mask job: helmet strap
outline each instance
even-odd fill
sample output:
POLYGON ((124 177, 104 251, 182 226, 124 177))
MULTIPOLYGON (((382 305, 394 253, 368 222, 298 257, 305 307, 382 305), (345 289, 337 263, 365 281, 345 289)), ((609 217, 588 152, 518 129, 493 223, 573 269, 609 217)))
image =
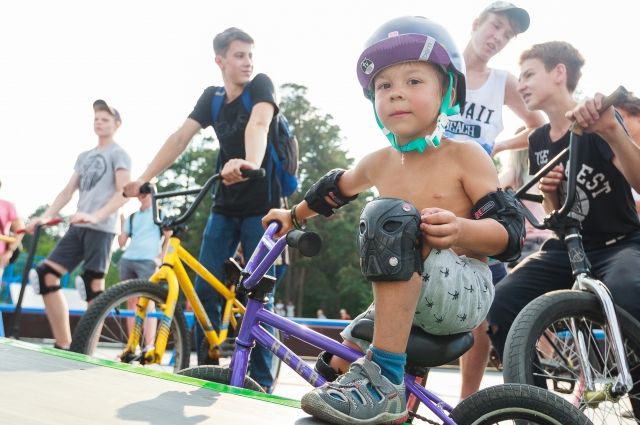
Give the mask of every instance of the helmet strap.
POLYGON ((450 106, 452 96, 454 76, 452 72, 449 72, 449 85, 440 107, 440 112, 437 118, 436 125, 434 132, 430 135, 416 138, 401 146, 397 142, 396 135, 384 127, 375 110, 375 102, 372 98, 372 104, 374 108, 374 114, 377 124, 392 146, 392 147, 401 152, 408 152, 416 150, 421 153, 430 145, 433 147, 439 147, 440 143, 443 134, 449 122, 448 116, 458 114, 460 109, 458 104, 450 106))

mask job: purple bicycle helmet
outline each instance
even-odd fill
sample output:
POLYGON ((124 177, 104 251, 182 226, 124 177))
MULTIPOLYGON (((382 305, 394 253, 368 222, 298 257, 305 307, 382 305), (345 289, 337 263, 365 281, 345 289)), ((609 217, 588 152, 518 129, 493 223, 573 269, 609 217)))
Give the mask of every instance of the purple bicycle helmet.
POLYGON ((363 52, 358 59, 357 68, 358 79, 367 98, 373 99, 372 84, 375 75, 385 68, 398 63, 413 61, 423 61, 441 66, 444 70, 453 74, 455 81, 456 95, 456 104, 460 106, 464 105, 466 92, 465 87, 465 68, 463 58, 448 32, 444 27, 424 17, 416 16, 405 16, 390 20, 379 27, 367 41, 363 52))

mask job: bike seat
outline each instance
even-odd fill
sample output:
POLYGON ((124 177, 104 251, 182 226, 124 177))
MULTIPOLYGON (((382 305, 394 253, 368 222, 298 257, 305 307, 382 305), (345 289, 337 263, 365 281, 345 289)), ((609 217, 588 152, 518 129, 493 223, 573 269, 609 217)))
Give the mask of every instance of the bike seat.
MULTIPOLYGON (((407 356, 407 364, 420 367, 435 367, 444 365, 458 358, 464 353, 473 345, 474 339, 471 332, 440 336, 430 334, 419 328, 414 326, 411 331, 406 352, 407 356)), ((362 319, 356 324, 352 330, 352 335, 357 338, 369 341, 373 340, 374 321, 366 319, 362 319)))

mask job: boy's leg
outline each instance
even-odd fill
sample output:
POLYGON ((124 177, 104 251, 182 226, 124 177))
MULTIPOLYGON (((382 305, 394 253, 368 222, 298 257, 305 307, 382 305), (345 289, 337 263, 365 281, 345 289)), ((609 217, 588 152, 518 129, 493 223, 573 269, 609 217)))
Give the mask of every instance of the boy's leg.
MULTIPOLYGON (((464 399, 479 390, 486 366, 488 362, 491 348, 491 342, 488 333, 488 323, 486 320, 473 330, 474 344, 459 360, 462 379, 460 398, 464 399)), ((507 275, 505 264, 497 263, 490 266, 494 286, 507 275)))
POLYGON ((415 272, 409 282, 378 282, 373 284, 376 314, 373 343, 367 355, 353 363, 348 372, 336 380, 312 391, 304 396, 302 400, 303 410, 319 418, 327 419, 334 423, 352 424, 355 417, 363 424, 390 423, 402 423, 407 417, 405 389, 403 382, 404 366, 406 359, 406 347, 422 285, 421 277, 415 272))
MULTIPOLYGON (((261 346, 258 345, 252 350, 250 360, 250 376, 264 388, 269 392, 273 385, 274 377, 271 372, 272 352, 261 346)), ((242 219, 240 234, 241 245, 243 250, 245 263, 248 262, 264 233, 264 229, 261 222, 262 216, 253 216, 242 219)), ((273 301, 273 292, 269 297, 269 301, 265 308, 272 311, 273 301)), ((275 276, 275 267, 272 266, 265 274, 275 276)), ((271 331, 270 327, 264 327, 268 330, 271 331)))
POLYGON ((103 292, 105 288, 106 274, 109 267, 111 255, 111 247, 116 234, 90 229, 84 229, 85 234, 83 240, 84 261, 82 277, 86 290, 87 298, 87 302, 91 303, 96 298, 103 292))
POLYGON ((567 252, 562 241, 551 239, 546 241, 540 251, 530 256, 520 264, 496 286, 495 297, 489 313, 488 320, 490 329, 489 333, 493 346, 502 360, 504 354, 505 343, 509 330, 519 312, 530 302, 539 296, 551 291, 561 289, 570 289, 573 281, 567 252))
MULTIPOLYGON (((224 282, 224 261, 235 253, 238 244, 239 232, 239 225, 237 220, 213 212, 209 217, 203 234, 199 257, 198 261, 220 281, 224 282)), ((195 290, 216 331, 219 330, 221 315, 221 306, 222 298, 205 280, 197 276, 195 282, 195 290)), ((195 350, 199 353, 204 337, 204 332, 197 323, 195 329, 195 350)))
POLYGON ((67 349, 71 343, 71 335, 67 302, 60 290, 59 277, 78 266, 82 259, 83 252, 81 238, 82 229, 75 226, 71 226, 45 261, 36 268, 47 316, 55 342, 56 346, 67 349))

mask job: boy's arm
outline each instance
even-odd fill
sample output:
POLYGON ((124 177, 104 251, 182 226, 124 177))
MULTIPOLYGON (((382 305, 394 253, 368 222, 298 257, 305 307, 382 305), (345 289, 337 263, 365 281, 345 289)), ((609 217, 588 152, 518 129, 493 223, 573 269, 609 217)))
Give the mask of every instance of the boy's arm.
MULTIPOLYGON (((358 163, 355 168, 345 171, 340 177, 337 184, 338 189, 343 197, 348 198, 355 196, 359 193, 373 186, 367 172, 375 161, 375 154, 369 154, 358 163)), ((272 221, 277 221, 283 225, 276 236, 281 237, 294 227, 292 214, 295 214, 296 222, 301 223, 319 213, 311 209, 307 201, 303 200, 292 208, 292 210, 278 209, 273 209, 262 219, 262 223, 265 228, 272 221)), ((337 204, 328 196, 324 196, 324 200, 333 208, 338 208, 337 204)), ((309 190, 305 196, 305 199, 309 193, 309 190)), ((326 175, 319 180, 326 178, 326 175)))
MULTIPOLYGON (((461 216, 456 216, 453 212, 436 208, 428 208, 422 211, 422 220, 421 229, 429 246, 437 248, 445 248, 458 247, 467 252, 480 256, 494 256, 503 253, 507 248, 509 240, 509 234, 503 225, 494 219, 485 219, 475 220, 461 216)), ((460 172, 463 189, 470 201, 474 205, 488 194, 497 190, 498 186, 498 180, 496 171, 492 161, 484 152, 479 144, 469 142, 461 145, 456 155, 460 160, 460 172)), ((466 216, 471 217, 471 211, 467 211, 466 216)))
POLYGON ((505 98, 504 102, 524 123, 526 128, 510 138, 496 142, 491 155, 494 156, 501 151, 513 149, 523 149, 528 147, 528 136, 534 129, 543 125, 545 121, 543 115, 538 111, 529 111, 524 103, 517 90, 517 80, 512 74, 508 74, 505 86, 505 98))
POLYGON ((30 219, 26 226, 26 232, 32 233, 36 225, 47 221, 54 217, 65 206, 66 206, 79 186, 79 181, 80 175, 76 172, 74 172, 64 188, 56 197, 53 202, 41 216, 30 219))
POLYGON ((118 236, 118 243, 120 249, 124 248, 129 237, 129 235, 127 231, 126 230, 126 220, 125 216, 121 214, 120 217, 120 221, 121 227, 120 232, 118 236))
POLYGON ((180 128, 177 131, 170 135, 156 155, 146 169, 138 179, 125 185, 124 192, 127 197, 133 197, 138 195, 140 186, 155 177, 175 162, 175 161, 186 148, 193 137, 201 128, 200 124, 192 118, 187 118, 180 128))
POLYGON ((97 223, 102 221, 116 211, 130 199, 123 196, 123 188, 130 180, 130 170, 121 168, 116 170, 115 175, 115 191, 114 193, 107 203, 98 210, 92 213, 78 212, 71 217, 71 223, 97 223))
POLYGON ((263 161, 266 150, 269 127, 272 121, 275 110, 273 104, 266 102, 260 102, 253 106, 248 123, 245 129, 245 158, 235 158, 231 159, 225 163, 221 171, 223 179, 223 183, 228 185, 247 180, 241 174, 241 169, 255 169, 259 168, 263 161))
POLYGON ((640 169, 640 148, 637 144, 627 133, 620 122, 616 119, 613 106, 600 113, 596 112, 601 108, 604 96, 599 93, 593 98, 588 98, 573 110, 567 113, 567 118, 574 120, 586 132, 594 132, 601 136, 610 146, 614 154, 612 162, 624 176, 629 183, 636 191, 640 190, 640 173, 636 170, 640 169))

